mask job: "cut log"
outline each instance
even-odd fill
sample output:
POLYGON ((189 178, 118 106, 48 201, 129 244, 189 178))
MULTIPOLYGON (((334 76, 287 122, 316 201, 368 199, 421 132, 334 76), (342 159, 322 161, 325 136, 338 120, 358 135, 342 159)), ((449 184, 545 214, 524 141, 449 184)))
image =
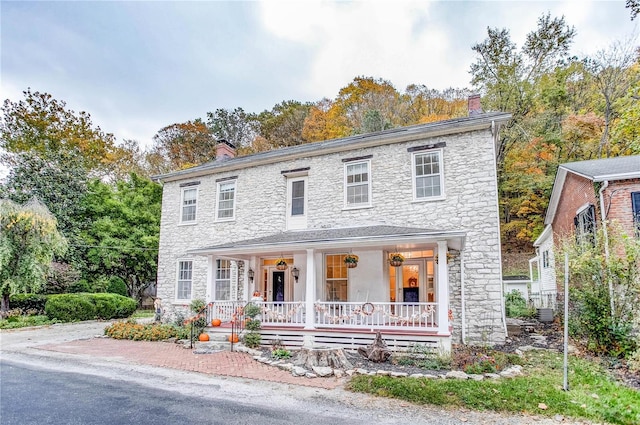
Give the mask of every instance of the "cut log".
POLYGON ((301 348, 294 357, 293 364, 311 370, 315 367, 330 367, 334 369, 339 369, 348 370, 354 368, 348 360, 342 348, 301 348))
POLYGON ((381 333, 377 332, 374 342, 365 348, 366 347, 362 347, 358 348, 358 352, 369 360, 378 363, 386 362, 392 354, 390 350, 388 349, 386 343, 382 339, 381 333))

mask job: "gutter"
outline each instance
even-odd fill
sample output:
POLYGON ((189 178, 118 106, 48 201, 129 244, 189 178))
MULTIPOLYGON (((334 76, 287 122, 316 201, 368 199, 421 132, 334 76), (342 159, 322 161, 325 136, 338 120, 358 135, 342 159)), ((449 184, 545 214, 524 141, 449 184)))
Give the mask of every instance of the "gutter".
POLYGON ((460 250, 460 268, 461 290, 461 335, 462 343, 464 346, 466 339, 466 312, 465 289, 465 281, 464 254, 464 250, 460 250))
MULTIPOLYGON (((606 211, 604 207, 604 191, 609 185, 609 181, 605 180, 602 186, 599 191, 599 196, 601 215, 602 226, 603 230, 604 244, 605 257, 605 261, 607 264, 610 256, 608 243, 608 239, 606 211)), ((610 277, 608 275, 607 277, 609 289, 610 301, 611 314, 613 317, 615 310, 614 299, 613 284, 610 277)))

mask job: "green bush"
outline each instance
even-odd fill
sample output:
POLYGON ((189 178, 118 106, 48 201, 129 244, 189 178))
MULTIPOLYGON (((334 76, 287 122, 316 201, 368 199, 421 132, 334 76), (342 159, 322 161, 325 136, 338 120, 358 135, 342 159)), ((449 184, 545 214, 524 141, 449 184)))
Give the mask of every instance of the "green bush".
POLYGON ((516 318, 529 318, 534 317, 536 313, 535 309, 527 306, 527 302, 519 291, 514 290, 505 295, 505 308, 507 317, 516 318))
POLYGON ((135 323, 134 321, 129 321, 125 322, 118 322, 105 328, 105 335, 115 339, 143 340, 150 341, 159 341, 181 336, 184 334, 184 330, 171 325, 151 324, 144 325, 135 323))
POLYGON ((25 311, 32 310, 36 310, 39 312, 44 312, 47 299, 47 295, 37 294, 15 294, 10 296, 9 306, 12 308, 16 308, 25 311))
POLYGON ((262 313, 262 309, 259 305, 253 304, 249 304, 245 306, 244 310, 244 314, 250 318, 253 319, 257 316, 262 313))
POLYGON ((122 318, 130 316, 137 309, 137 304, 135 300, 115 294, 101 294, 80 293, 76 294, 60 294, 50 296, 45 306, 45 311, 48 317, 65 322, 99 319, 105 319, 122 318))
POLYGON ((256 319, 251 319, 246 322, 245 327, 248 331, 259 331, 261 328, 261 321, 256 319))
POLYGON ((250 332, 244 336, 243 341, 246 346, 250 348, 256 348, 260 346, 261 344, 261 336, 259 333, 255 332, 250 332))
POLYGON ((120 278, 116 276, 111 276, 108 284, 106 290, 107 293, 114 293, 123 296, 128 296, 127 286, 124 281, 120 278))

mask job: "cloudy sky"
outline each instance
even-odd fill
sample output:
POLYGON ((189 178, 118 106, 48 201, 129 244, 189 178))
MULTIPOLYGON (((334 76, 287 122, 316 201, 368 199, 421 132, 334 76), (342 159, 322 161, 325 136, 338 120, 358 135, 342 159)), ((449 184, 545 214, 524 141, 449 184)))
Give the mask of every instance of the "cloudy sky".
POLYGON ((510 29, 513 40, 520 45, 527 33, 535 28, 537 18, 548 10, 554 16, 562 16, 578 30, 573 51, 578 57, 608 46, 612 41, 625 39, 638 31, 622 1, 405 1, 401 0, 345 2, 281 1, 250 2, 234 1, 0 1, 1 47, 1 99, 21 100, 25 88, 50 93, 74 110, 90 112, 94 123, 120 140, 133 138, 148 147, 154 134, 165 125, 201 117, 218 108, 243 107, 246 111, 261 112, 284 100, 315 101, 325 97, 332 98, 357 75, 388 79, 402 92, 409 83, 422 84, 438 89, 469 86, 469 68, 474 59, 470 46, 485 39, 487 26, 510 29))

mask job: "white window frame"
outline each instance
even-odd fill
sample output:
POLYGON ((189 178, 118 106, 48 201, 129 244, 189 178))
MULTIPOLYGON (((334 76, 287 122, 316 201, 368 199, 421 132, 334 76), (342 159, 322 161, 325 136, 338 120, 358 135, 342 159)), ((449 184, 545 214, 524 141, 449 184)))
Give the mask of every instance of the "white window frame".
POLYGON ((176 301, 191 301, 193 297, 193 283, 194 261, 191 259, 178 259, 176 265, 176 275, 175 298, 176 301), (183 263, 190 263, 191 268, 190 273, 190 279, 182 279, 181 272, 182 272, 181 265, 183 263), (189 298, 181 298, 180 284, 182 282, 188 282, 189 286, 189 298))
POLYGON ((198 205, 199 191, 198 187, 188 186, 181 189, 180 213, 180 224, 194 224, 197 222, 198 210, 198 205), (185 191, 195 190, 195 204, 193 205, 195 209, 194 212, 194 216, 193 220, 184 220, 184 212, 185 208, 192 205, 185 205, 185 191))
POLYGON ((236 197, 237 189, 236 180, 228 180, 226 181, 217 182, 216 198, 215 219, 216 222, 232 221, 235 220, 236 201, 236 197), (220 198, 221 192, 221 188, 227 185, 232 185, 233 189, 232 211, 232 215, 229 217, 224 217, 220 218, 219 215, 221 199, 220 198))
POLYGON ((431 149, 428 150, 413 152, 411 161, 412 171, 412 178, 413 200, 415 202, 432 201, 445 199, 444 165, 443 167, 443 149, 431 149), (438 173, 440 189, 440 195, 433 196, 419 197, 417 195, 417 178, 423 176, 416 176, 416 157, 424 155, 430 155, 432 154, 438 154, 438 161, 439 173, 438 173))
POLYGON ((214 263, 214 274, 213 297, 213 301, 232 301, 232 277, 233 269, 231 260, 217 258, 214 263), (228 298, 218 298, 218 287, 223 284, 228 284, 228 298), (221 271, 225 270, 229 275, 226 277, 221 277, 221 271), (227 267, 221 268, 223 261, 227 267))
POLYGON ((371 160, 364 160, 360 161, 345 162, 344 166, 344 184, 343 188, 344 196, 344 209, 353 209, 371 207, 372 205, 372 193, 371 170, 371 160), (366 164, 367 170, 367 178, 366 183, 361 182, 357 183, 348 183, 348 173, 349 167, 358 166, 358 165, 366 164), (349 187, 362 186, 365 184, 367 185, 367 202, 349 204, 348 199, 348 191, 349 187))
POLYGON ((324 256, 324 268, 323 272, 324 276, 324 283, 323 287, 324 299, 327 302, 349 302, 349 276, 348 269, 344 262, 344 258, 348 253, 326 253, 324 256), (346 272, 346 277, 341 277, 337 278, 335 277, 329 278, 327 271, 329 264, 328 258, 333 256, 334 262, 337 257, 337 264, 341 272, 346 272), (344 283, 345 287, 345 300, 330 299, 329 288, 342 283, 344 283))
POLYGON ((287 229, 307 229, 308 204, 309 188, 308 180, 308 176, 304 175, 305 176, 287 177, 287 194, 286 211, 287 229), (303 181, 304 187, 303 214, 296 215, 292 215, 292 190, 293 182, 303 181))

